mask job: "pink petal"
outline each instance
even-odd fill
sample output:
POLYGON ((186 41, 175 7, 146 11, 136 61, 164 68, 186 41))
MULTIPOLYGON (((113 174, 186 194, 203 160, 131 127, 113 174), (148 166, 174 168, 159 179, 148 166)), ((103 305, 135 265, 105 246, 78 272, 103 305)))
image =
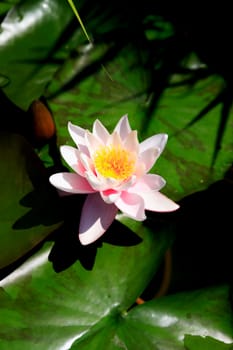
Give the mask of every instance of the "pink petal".
POLYGON ((105 190, 117 188, 118 190, 118 187, 121 188, 121 185, 119 185, 119 181, 115 179, 111 178, 107 178, 100 176, 102 175, 97 175, 92 171, 86 171, 85 175, 92 188, 96 190, 97 191, 105 191, 105 190))
POLYGON ((121 182, 115 185, 115 187, 112 187, 118 191, 128 191, 128 189, 129 189, 134 185, 137 180, 137 176, 133 174, 128 180, 124 181, 121 182))
POLYGON ((154 164, 162 152, 167 142, 168 137, 167 134, 157 134, 147 139, 141 143, 140 142, 139 149, 140 149, 139 154, 139 159, 144 162, 146 170, 146 172, 148 172, 154 164))
POLYGON ((84 176, 84 173, 85 169, 81 162, 80 161, 79 157, 80 155, 80 151, 76 148, 66 145, 60 147, 60 151, 62 155, 62 156, 66 162, 73 170, 79 174, 79 175, 84 176))
POLYGON ((167 142, 168 136, 167 134, 157 134, 148 138, 142 142, 140 144, 140 153, 142 153, 146 151, 151 148, 156 149, 157 149, 158 155, 159 156, 162 152, 167 142))
POLYGON ((138 159, 137 163, 136 164, 136 168, 134 172, 135 176, 138 178, 139 178, 145 175, 146 171, 146 164, 140 160, 138 159))
POLYGON ((147 173, 152 167, 155 163, 159 156, 159 154, 158 149, 156 149, 150 148, 139 154, 139 161, 141 161, 144 165, 144 171, 147 173))
POLYGON ((97 137, 91 133, 89 132, 87 132, 86 135, 86 142, 91 158, 96 151, 96 150, 102 146, 104 146, 103 141, 102 141, 97 137))
POLYGON ((157 134, 143 141, 139 146, 139 160, 143 162, 145 166, 145 172, 148 172, 152 167, 153 166, 163 150, 167 142, 168 137, 167 134, 157 134))
POLYGON ((106 203, 108 204, 113 203, 119 198, 120 194, 121 193, 112 189, 108 190, 107 190, 100 192, 101 196, 106 203))
POLYGON ((111 146, 111 145, 115 147, 118 147, 122 145, 122 141, 118 133, 114 131, 109 137, 107 141, 107 146, 111 146))
POLYGON ((96 120, 93 125, 93 134, 99 138, 105 145, 109 137, 109 132, 107 130, 99 120, 96 120))
POLYGON ((87 171, 86 173, 86 177, 92 188, 96 190, 96 191, 100 191, 105 189, 105 183, 92 172, 94 171, 87 171))
POLYGON ((79 230, 79 239, 82 245, 87 245, 97 240, 101 236, 102 236, 114 220, 118 210, 114 204, 106 204, 102 199, 98 193, 94 194, 88 195, 84 204, 81 215, 79 230))
POLYGON ((131 127, 130 127, 127 114, 123 116, 122 116, 118 123, 117 124, 114 130, 114 132, 116 131, 119 135, 122 140, 124 140, 131 131, 131 127))
POLYGON ((140 178, 128 191, 130 192, 137 193, 140 195, 143 192, 154 191, 158 191, 163 187, 165 186, 166 182, 161 176, 154 174, 146 174, 140 178))
POLYGON ((137 131, 131 131, 127 136, 124 143, 125 148, 131 152, 135 152, 137 155, 139 151, 139 144, 137 135, 137 131))
POLYGON ((137 194, 131 193, 124 191, 123 193, 122 191, 120 198, 115 201, 115 205, 125 214, 130 217, 136 220, 141 221, 145 219, 146 218, 145 213, 145 209, 144 202, 142 198, 142 197, 137 194))
POLYGON ((144 200, 145 204, 145 209, 147 210, 159 212, 168 212, 177 210, 180 206, 161 193, 156 191, 152 191, 150 192, 144 192, 140 193, 144 200))
POLYGON ((53 174, 49 179, 50 183, 57 188, 63 191, 71 193, 77 193, 81 194, 86 193, 92 193, 96 191, 93 189, 85 178, 75 173, 56 173, 58 174, 53 174))
POLYGON ((87 154, 88 152, 86 145, 85 134, 86 134, 86 130, 80 127, 75 125, 70 122, 68 122, 68 130, 73 140, 79 149, 81 151, 87 154))
POLYGON ((90 157, 85 154, 80 152, 79 155, 80 161, 82 165, 85 169, 87 171, 92 171, 93 173, 94 169, 94 166, 92 161, 90 157))

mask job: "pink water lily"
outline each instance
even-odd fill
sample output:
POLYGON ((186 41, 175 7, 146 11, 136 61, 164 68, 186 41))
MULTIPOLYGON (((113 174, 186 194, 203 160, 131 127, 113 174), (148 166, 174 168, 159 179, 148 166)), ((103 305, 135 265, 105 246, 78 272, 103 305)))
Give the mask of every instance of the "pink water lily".
POLYGON ((136 220, 141 221, 146 218, 145 210, 163 212, 175 211, 179 206, 160 192, 166 181, 159 175, 148 173, 164 149, 168 138, 166 134, 157 134, 139 143, 136 130, 131 130, 127 115, 125 115, 119 121, 111 135, 99 120, 94 121, 92 132, 68 122, 68 128, 69 132, 77 148, 67 145, 61 146, 61 153, 64 159, 74 172, 64 172, 55 174, 50 177, 50 183, 60 190, 72 194, 88 194, 82 210, 79 228, 79 240, 84 245, 90 244, 102 236, 113 221, 119 210, 127 216, 136 220))

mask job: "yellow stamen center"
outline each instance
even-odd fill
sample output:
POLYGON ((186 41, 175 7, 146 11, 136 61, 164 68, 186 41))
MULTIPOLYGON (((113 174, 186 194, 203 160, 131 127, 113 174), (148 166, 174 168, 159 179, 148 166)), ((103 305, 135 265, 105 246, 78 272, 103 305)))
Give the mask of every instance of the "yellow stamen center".
POLYGON ((111 178, 119 180, 124 180, 128 178, 133 172, 135 168, 135 154, 121 147, 114 147, 110 146, 108 147, 102 147, 95 152, 94 157, 94 164, 96 169, 100 175, 107 178, 111 178))

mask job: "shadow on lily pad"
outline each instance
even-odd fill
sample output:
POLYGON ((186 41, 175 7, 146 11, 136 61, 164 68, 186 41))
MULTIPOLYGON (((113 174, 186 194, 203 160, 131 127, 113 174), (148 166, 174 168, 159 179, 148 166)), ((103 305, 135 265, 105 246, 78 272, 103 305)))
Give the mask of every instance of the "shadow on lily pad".
POLYGON ((119 222, 115 221, 113 223, 103 236, 95 242, 85 246, 81 244, 78 238, 78 229, 79 221, 77 217, 66 221, 65 221, 62 227, 61 227, 49 238, 54 240, 54 244, 49 255, 49 260, 52 264, 55 271, 60 272, 68 268, 77 261, 79 260, 82 266, 87 270, 91 270, 93 269, 97 252, 105 243, 117 246, 131 246, 139 244, 143 241, 141 238, 124 225, 119 222))
POLYGON ((52 264, 55 272, 59 272, 63 271, 67 269, 77 261, 79 260, 82 266, 87 270, 92 270, 97 252, 98 244, 92 244, 87 246, 83 246, 78 239, 77 230, 73 230, 69 227, 64 224, 62 227, 55 232, 54 243, 48 258, 52 264))
POLYGON ((48 226, 61 222, 62 215, 61 212, 55 191, 48 186, 43 186, 36 188, 32 191, 24 196, 19 202, 20 205, 26 208, 31 208, 28 212, 19 218, 13 223, 12 228, 16 230, 26 229, 34 227, 39 225, 48 226))
POLYGON ((142 242, 142 238, 132 231, 127 227, 121 223, 115 220, 108 230, 107 230, 102 239, 102 241, 112 245, 121 246, 125 246, 125 247, 129 246, 133 246, 141 243, 142 242))

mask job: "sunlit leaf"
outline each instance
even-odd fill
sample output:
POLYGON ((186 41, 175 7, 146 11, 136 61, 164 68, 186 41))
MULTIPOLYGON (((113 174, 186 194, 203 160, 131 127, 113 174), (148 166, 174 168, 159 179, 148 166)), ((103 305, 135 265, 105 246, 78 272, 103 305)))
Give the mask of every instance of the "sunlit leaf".
POLYGON ((1 24, 0 41, 0 64, 1 62, 0 76, 5 77, 5 81, 2 84, 6 93, 14 103, 25 110, 29 107, 30 103, 41 96, 45 87, 52 78, 57 68, 56 64, 52 58, 54 48, 57 42, 61 37, 73 15, 68 3, 65 0, 60 2, 52 0, 44 2, 39 0, 33 1, 25 1, 14 7, 12 9, 8 15, 1 24))
POLYGON ((184 342, 187 349, 188 350, 232 350, 233 348, 233 344, 227 344, 223 342, 217 340, 207 336, 208 337, 193 336, 187 335, 185 336, 185 340, 184 342))
MULTIPOLYGON (((136 234, 120 223, 115 221, 112 229, 103 238, 103 242, 88 246, 82 246, 78 244, 78 240, 69 243, 69 232, 64 233, 60 241, 55 239, 55 243, 45 244, 41 250, 6 278, 0 282, 0 286, 4 289, 0 295, 0 348, 4 350, 8 346, 19 349, 69 349, 76 339, 93 332, 95 328, 99 328, 112 323, 117 324, 132 305, 148 283, 158 267, 170 241, 170 235, 163 230, 159 231, 155 234, 148 228, 139 224, 136 234), (59 272, 55 272, 56 267, 76 251, 76 262, 59 272), (93 261, 92 266, 87 267, 89 261, 93 261), (10 331, 14 326, 14 332, 10 331)), ((127 226, 131 227, 133 221, 126 219, 127 226)))
POLYGON ((228 343, 232 343, 233 338, 232 333, 232 315, 228 299, 229 288, 225 287, 218 287, 178 294, 165 297, 152 301, 148 302, 133 309, 125 319, 125 326, 120 328, 121 335, 128 347, 127 349, 145 349, 174 350, 181 350, 186 349, 183 343, 184 338, 186 334, 204 336, 210 336, 221 341, 228 343))
POLYGON ((141 292, 144 284, 150 279, 153 270, 157 266, 162 240, 154 239, 150 232, 144 230, 140 235, 143 241, 138 244, 125 247, 104 242, 102 246, 82 247, 79 251, 79 257, 95 255, 92 269, 85 269, 81 259, 67 269, 57 273, 53 269, 51 258, 51 244, 47 244, 35 255, 0 283, 2 290, 0 294, 0 304, 1 308, 0 319, 0 345, 3 350, 9 347, 19 349, 34 349, 38 350, 46 348, 52 349, 88 349, 92 350, 102 348, 111 349, 148 350, 152 349, 167 350, 185 350, 183 342, 186 334, 205 336, 209 336, 217 340, 228 343, 232 343, 232 318, 228 298, 228 287, 213 288, 169 296, 147 302, 142 305, 129 308, 141 292))

